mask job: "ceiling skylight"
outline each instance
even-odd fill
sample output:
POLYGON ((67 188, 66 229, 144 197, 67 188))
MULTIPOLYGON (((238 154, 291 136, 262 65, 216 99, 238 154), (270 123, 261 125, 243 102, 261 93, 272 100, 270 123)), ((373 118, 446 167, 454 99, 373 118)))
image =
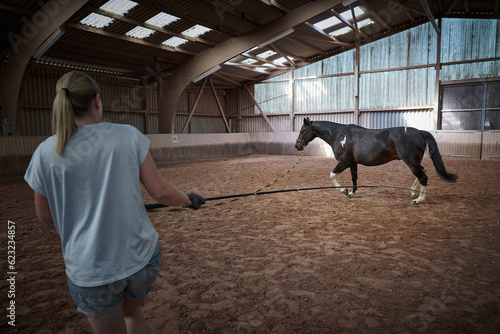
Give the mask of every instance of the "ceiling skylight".
POLYGON ((358 24, 358 28, 361 28, 367 26, 371 24, 374 24, 375 22, 369 18, 364 20, 363 20, 357 23, 358 24))
POLYGON ((183 35, 186 35, 192 37, 197 37, 206 33, 212 30, 212 29, 200 25, 196 25, 182 32, 183 35))
POLYGON ((333 16, 329 18, 314 24, 317 28, 324 30, 337 24, 341 23, 341 22, 337 17, 333 16))
MULTIPOLYGON (((272 62, 278 65, 282 65, 287 62, 290 62, 284 57, 280 57, 282 58, 278 58, 272 62)), ((292 60, 295 59, 290 57, 291 61, 292 60)))
POLYGON ((138 3, 128 0, 110 0, 102 6, 99 8, 119 15, 124 15, 136 6, 138 5, 138 3))
POLYGON ((346 27, 339 29, 329 33, 329 35, 334 36, 339 36, 344 35, 352 31, 353 30, 349 27, 346 27))
POLYGON ((94 13, 92 13, 89 15, 81 21, 79 21, 83 24, 93 27, 98 28, 102 28, 107 26, 112 23, 115 20, 109 17, 94 13))
POLYGON ((247 58, 249 59, 246 59, 240 62, 241 64, 250 65, 258 62, 258 61, 252 58, 247 58))
POLYGON ((126 35, 130 37, 138 38, 139 39, 143 39, 148 37, 154 33, 155 33, 155 30, 150 29, 138 26, 133 29, 127 32, 126 35))
POLYGON ((164 27, 170 24, 179 20, 180 18, 177 17, 163 12, 161 12, 153 17, 146 21, 146 23, 159 27, 164 27))
MULTIPOLYGON (((342 22, 342 21, 335 16, 333 16, 329 18, 314 24, 314 26, 315 26, 320 29, 325 30, 329 28, 342 22)), ((340 15, 347 20, 351 20, 353 19, 351 10, 350 10, 340 13, 340 15)), ((355 6, 357 7, 354 7, 354 11, 356 18, 364 14, 364 12, 359 6, 355 6)))
POLYGON ((181 38, 177 37, 173 37, 163 42, 162 44, 168 46, 173 47, 177 47, 188 42, 188 40, 181 38))
MULTIPOLYGON (((357 7, 354 7, 354 11, 356 18, 357 18, 365 13, 364 12, 359 6, 355 6, 357 7)), ((352 14, 351 10, 346 11, 339 14, 343 15, 341 16, 348 20, 352 20, 352 14)))
POLYGON ((277 54, 277 53, 271 50, 264 52, 257 55, 257 57, 263 58, 266 59, 271 56, 277 54))

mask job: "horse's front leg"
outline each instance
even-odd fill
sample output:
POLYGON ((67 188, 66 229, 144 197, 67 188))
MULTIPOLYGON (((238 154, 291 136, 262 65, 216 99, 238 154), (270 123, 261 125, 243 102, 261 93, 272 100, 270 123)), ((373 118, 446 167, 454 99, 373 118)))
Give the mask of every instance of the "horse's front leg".
POLYGON ((339 189, 342 194, 343 194, 348 198, 352 196, 349 194, 347 189, 342 187, 338 182, 335 177, 335 176, 339 174, 347 168, 347 166, 345 166, 339 162, 332 172, 330 174, 330 178, 335 186, 336 187, 339 189))
POLYGON ((352 180, 353 184, 353 190, 349 193, 349 197, 352 197, 357 191, 357 164, 354 165, 350 167, 352 180))

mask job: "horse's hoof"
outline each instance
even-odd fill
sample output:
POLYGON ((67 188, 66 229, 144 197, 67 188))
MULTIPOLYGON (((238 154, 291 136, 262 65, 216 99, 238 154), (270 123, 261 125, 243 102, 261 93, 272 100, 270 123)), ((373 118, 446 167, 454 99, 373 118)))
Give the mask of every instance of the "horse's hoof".
POLYGON ((346 196, 344 197, 348 198, 352 198, 353 196, 349 193, 344 195, 346 196))
POLYGON ((413 205, 419 205, 420 203, 418 201, 414 200, 410 203, 413 205))

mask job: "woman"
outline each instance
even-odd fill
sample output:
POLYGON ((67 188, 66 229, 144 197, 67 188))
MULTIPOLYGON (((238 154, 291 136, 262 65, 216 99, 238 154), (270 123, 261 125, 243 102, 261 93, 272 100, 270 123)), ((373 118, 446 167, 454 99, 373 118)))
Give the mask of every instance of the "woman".
POLYGON ((33 156, 24 178, 34 191, 36 212, 42 222, 53 222, 61 239, 69 289, 79 311, 85 313, 95 333, 148 333, 148 328, 140 306, 159 274, 161 253, 157 245, 158 235, 149 218, 142 202, 140 182, 157 202, 170 206, 187 206, 197 210, 205 201, 202 197, 192 193, 188 195, 178 190, 160 175, 149 152, 149 140, 134 127, 102 122, 102 103, 96 82, 86 74, 74 71, 66 74, 60 78, 56 86, 57 93, 53 106, 53 131, 55 135, 40 144, 33 156))

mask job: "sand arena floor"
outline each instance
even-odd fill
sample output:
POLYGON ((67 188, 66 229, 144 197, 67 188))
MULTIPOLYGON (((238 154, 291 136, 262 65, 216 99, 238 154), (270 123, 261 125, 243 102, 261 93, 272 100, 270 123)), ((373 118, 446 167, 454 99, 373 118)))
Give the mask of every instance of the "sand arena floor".
MULTIPOLYGON (((149 211, 150 216, 160 235, 160 245, 163 252, 162 271, 143 308, 153 333, 499 333, 500 327, 500 162, 444 160, 448 171, 459 174, 456 184, 444 182, 438 176, 427 157, 423 164, 428 170, 429 181, 427 202, 419 206, 412 206, 409 191, 379 188, 361 189, 352 200, 345 198, 336 189, 282 193, 208 202, 198 212, 181 208, 166 208, 149 211)), ((67 287, 59 240, 53 226, 40 223, 36 217, 31 189, 22 181, 0 182, 3 227, 1 231, 2 240, 7 240, 7 219, 16 221, 16 328, 7 327, 5 315, 7 283, 4 278, 1 283, 3 316, 1 333, 90 333, 90 328, 84 316, 76 312, 67 287)), ((271 190, 332 185, 328 175, 335 165, 335 159, 322 157, 276 156, 252 156, 243 158, 168 164, 159 166, 161 174, 183 191, 193 191, 208 197, 271 190), (271 186, 265 188, 292 167, 291 171, 271 186)), ((359 167, 357 184, 410 187, 414 178, 404 163, 395 161, 380 167, 359 167)), ((341 184, 350 185, 350 174, 347 170, 337 178, 341 184)), ((145 204, 154 201, 144 192, 145 204)), ((2 241, 2 252, 7 255, 6 242, 2 241)))

